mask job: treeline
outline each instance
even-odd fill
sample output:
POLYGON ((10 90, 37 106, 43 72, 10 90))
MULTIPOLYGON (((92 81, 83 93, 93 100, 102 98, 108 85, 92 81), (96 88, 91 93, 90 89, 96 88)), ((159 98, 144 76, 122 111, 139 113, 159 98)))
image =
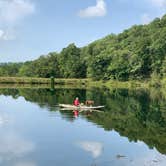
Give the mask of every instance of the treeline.
POLYGON ((67 47, 63 49, 60 53, 52 52, 45 56, 41 56, 40 58, 36 60, 23 63, 0 64, 0 76, 17 76, 40 77, 47 77, 53 76, 57 78, 92 78, 96 80, 104 79, 105 80, 114 79, 119 80, 142 79, 150 78, 155 76, 160 77, 164 77, 166 74, 166 15, 161 18, 156 18, 154 21, 147 25, 136 25, 132 27, 117 35, 113 34, 109 35, 102 39, 96 41, 92 43, 87 46, 80 48, 76 47, 75 44, 71 44, 67 47))

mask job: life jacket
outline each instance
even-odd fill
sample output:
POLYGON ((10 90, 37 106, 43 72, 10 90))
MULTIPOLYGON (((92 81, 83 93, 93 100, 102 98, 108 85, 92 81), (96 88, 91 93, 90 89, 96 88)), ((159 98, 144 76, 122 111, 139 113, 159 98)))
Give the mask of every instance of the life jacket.
POLYGON ((74 105, 77 106, 80 104, 79 100, 74 100, 74 105))

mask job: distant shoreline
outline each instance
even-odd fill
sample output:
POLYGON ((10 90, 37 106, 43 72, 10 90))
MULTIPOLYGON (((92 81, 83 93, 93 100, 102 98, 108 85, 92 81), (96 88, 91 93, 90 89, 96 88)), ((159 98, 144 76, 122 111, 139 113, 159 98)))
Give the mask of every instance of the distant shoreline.
MULTIPOLYGON (((51 78, 45 78, 29 77, 0 77, 0 84, 50 84, 51 82, 51 78)), ((65 85, 66 84, 83 84, 87 83, 88 79, 63 79, 55 78, 54 80, 55 84, 65 85)))
MULTIPOLYGON (((78 78, 67 79, 55 78, 54 81, 54 86, 68 86, 81 88, 82 87, 98 87, 117 88, 138 88, 161 87, 166 87, 166 79, 160 80, 144 80, 140 81, 136 80, 126 81, 120 81, 112 80, 106 81, 102 80, 98 81, 94 81, 90 79, 76 79, 78 78)), ((36 86, 36 87, 39 86, 51 87, 51 78, 44 78, 26 77, 0 77, 0 87, 4 87, 7 85, 8 85, 7 87, 12 86, 16 87, 21 85, 22 87, 29 86, 29 87, 36 86)))

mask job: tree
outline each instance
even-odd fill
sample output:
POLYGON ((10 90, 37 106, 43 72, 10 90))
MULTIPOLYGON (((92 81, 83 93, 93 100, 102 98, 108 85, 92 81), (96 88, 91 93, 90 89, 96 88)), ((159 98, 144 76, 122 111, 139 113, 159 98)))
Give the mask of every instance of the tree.
POLYGON ((86 72, 84 68, 84 60, 83 62, 80 55, 81 51, 79 47, 78 49, 75 45, 76 44, 71 44, 66 48, 64 48, 60 54, 59 59, 59 65, 61 76, 65 78, 84 78, 86 74, 86 72))

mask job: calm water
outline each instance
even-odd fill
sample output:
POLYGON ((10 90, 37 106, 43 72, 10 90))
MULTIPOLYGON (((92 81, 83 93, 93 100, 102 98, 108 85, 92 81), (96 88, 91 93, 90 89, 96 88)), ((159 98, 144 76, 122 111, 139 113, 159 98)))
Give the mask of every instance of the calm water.
POLYGON ((57 89, 53 92, 48 89, 0 89, 0 165, 5 166, 93 166, 151 166, 166 166, 166 97, 158 90, 153 90, 149 91, 141 90, 111 89, 113 90, 101 89, 82 90, 76 89, 57 89), (100 112, 81 112, 78 116, 71 111, 61 111, 57 106, 58 103, 71 103, 77 95, 82 102, 88 99, 95 100, 95 105, 105 105, 105 108, 100 112))

